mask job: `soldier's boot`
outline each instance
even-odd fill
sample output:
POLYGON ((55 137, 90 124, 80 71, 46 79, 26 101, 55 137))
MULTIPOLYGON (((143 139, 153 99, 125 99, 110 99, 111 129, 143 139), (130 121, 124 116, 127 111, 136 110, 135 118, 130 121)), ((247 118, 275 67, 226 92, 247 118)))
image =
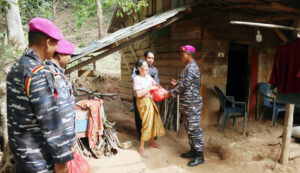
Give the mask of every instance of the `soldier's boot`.
POLYGON ((205 162, 203 152, 198 152, 197 150, 196 155, 193 160, 188 163, 188 166, 192 166, 190 167, 195 166, 196 166, 200 164, 204 164, 205 162))
POLYGON ((190 150, 190 151, 186 153, 181 154, 181 157, 184 158, 192 158, 196 156, 196 151, 192 146, 190 150))

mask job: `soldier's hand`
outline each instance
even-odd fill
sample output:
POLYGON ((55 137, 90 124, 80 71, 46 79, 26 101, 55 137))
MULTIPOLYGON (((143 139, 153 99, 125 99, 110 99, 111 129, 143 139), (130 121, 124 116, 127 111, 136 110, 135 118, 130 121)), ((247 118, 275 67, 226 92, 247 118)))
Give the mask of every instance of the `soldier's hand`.
POLYGON ((169 99, 169 92, 165 92, 165 98, 168 99, 169 99))
POLYGON ((69 172, 69 168, 67 162, 63 163, 55 163, 54 165, 54 169, 55 173, 68 173, 69 172))
POLYGON ((173 86, 174 88, 177 84, 177 80, 176 79, 172 79, 171 82, 171 83, 173 86))

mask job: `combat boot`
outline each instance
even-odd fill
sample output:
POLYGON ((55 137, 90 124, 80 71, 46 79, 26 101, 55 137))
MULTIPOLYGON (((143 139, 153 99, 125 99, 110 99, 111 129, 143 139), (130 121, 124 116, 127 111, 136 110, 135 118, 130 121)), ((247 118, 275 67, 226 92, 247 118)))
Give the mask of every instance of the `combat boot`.
POLYGON ((203 152, 198 152, 197 150, 196 155, 193 160, 188 163, 188 166, 196 166, 200 164, 204 164, 205 162, 203 152))
POLYGON ((184 158, 192 158, 196 156, 196 151, 192 146, 190 150, 190 151, 186 153, 181 154, 181 157, 184 158))

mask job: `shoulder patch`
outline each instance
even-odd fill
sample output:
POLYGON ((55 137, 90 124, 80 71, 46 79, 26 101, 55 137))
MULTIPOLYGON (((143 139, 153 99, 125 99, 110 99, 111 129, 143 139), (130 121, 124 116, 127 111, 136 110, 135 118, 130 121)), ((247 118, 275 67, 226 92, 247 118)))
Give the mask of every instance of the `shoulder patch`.
POLYGON ((40 70, 44 69, 44 65, 41 65, 33 69, 29 75, 27 77, 25 83, 25 92, 29 99, 30 95, 29 91, 30 87, 31 79, 31 75, 34 74, 38 73, 40 70))

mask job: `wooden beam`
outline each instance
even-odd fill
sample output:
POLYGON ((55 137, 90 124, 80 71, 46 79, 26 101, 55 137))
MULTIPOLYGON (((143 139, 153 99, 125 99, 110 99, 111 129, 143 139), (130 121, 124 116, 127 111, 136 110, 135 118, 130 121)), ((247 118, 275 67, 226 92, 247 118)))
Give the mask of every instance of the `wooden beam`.
POLYGON ((300 14, 300 10, 295 8, 290 7, 280 4, 276 2, 272 2, 271 5, 271 7, 278 10, 283 11, 294 13, 300 14))
POLYGON ((275 28, 273 29, 278 36, 283 42, 287 42, 289 40, 287 38, 279 29, 275 28))
POLYGON ((176 16, 161 24, 161 27, 153 29, 154 28, 150 28, 149 31, 148 31, 141 35, 134 38, 130 39, 127 41, 118 45, 115 47, 96 56, 91 58, 76 65, 70 68, 65 71, 65 74, 68 74, 85 66, 89 64, 99 60, 112 53, 128 46, 134 42, 138 41, 148 36, 169 25, 182 18, 186 15, 185 11, 191 10, 189 9, 186 10, 180 13, 176 16))
POLYGON ((256 17, 249 20, 250 21, 259 22, 274 21, 290 20, 292 20, 297 16, 293 15, 286 15, 282 14, 280 15, 276 15, 260 16, 256 17))
POLYGON ((300 10, 290 7, 285 6, 281 4, 274 2, 273 1, 270 5, 262 4, 242 4, 232 5, 228 5, 227 9, 228 8, 233 8, 244 9, 261 10, 267 10, 265 9, 272 10, 276 10, 284 12, 288 12, 293 13, 300 14, 300 10))
POLYGON ((290 147, 291 137, 293 121, 294 107, 296 106, 293 104, 287 104, 286 107, 285 118, 284 123, 283 136, 282 143, 281 154, 280 161, 282 164, 286 164, 288 163, 290 147))
POLYGON ((127 61, 125 56, 124 56, 122 52, 121 56, 125 63, 127 67, 129 72, 131 73, 131 69, 127 61))

